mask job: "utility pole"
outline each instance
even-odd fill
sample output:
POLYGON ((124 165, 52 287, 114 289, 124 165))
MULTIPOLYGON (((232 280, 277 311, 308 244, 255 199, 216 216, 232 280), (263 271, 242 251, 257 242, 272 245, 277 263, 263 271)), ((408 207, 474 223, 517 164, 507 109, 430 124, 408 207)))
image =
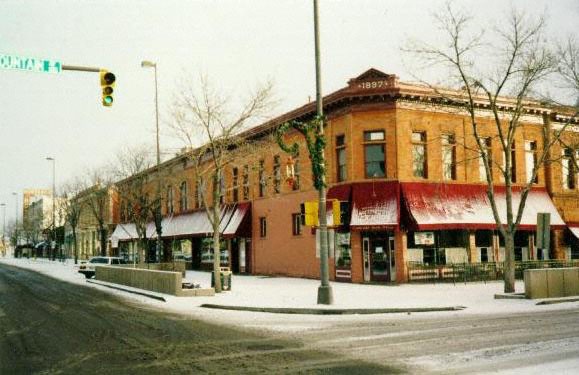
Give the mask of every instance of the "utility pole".
POLYGON ((14 250, 18 245, 19 239, 18 222, 19 218, 18 201, 18 192, 14 192, 11 194, 15 196, 15 222, 14 237, 15 237, 14 250))
POLYGON ((141 66, 144 68, 154 68, 155 96, 155 103, 156 125, 156 162, 157 184, 157 204, 155 208, 154 219, 157 233, 156 250, 156 258, 157 262, 161 262, 161 255, 163 252, 163 247, 161 235, 162 235, 161 219, 161 191, 160 158, 159 124, 158 99, 157 63, 148 61, 142 61, 141 66))
POLYGON ((3 209, 3 220, 2 239, 2 255, 4 256, 6 250, 5 249, 5 224, 6 208, 6 204, 4 203, 0 203, 0 207, 4 208, 3 209))
MULTIPOLYGON (((319 206, 318 210, 319 216, 320 248, 320 270, 321 284, 318 289, 317 303, 329 305, 333 303, 333 293, 332 288, 329 283, 328 248, 328 236, 326 211, 325 160, 324 150, 320 150, 320 158, 321 170, 324 171, 324 175, 320 176, 322 183, 319 189, 319 206)), ((316 83, 316 97, 318 124, 319 126, 318 135, 323 137, 324 131, 324 124, 322 94, 321 79, 320 47, 319 32, 319 23, 318 0, 313 0, 314 10, 315 55, 316 83)))
POLYGON ((47 162, 48 161, 52 161, 52 216, 52 240, 54 241, 55 247, 53 250, 52 248, 52 244, 51 242, 52 256, 52 260, 55 260, 55 256, 56 256, 55 252, 56 248, 56 239, 55 206, 55 158, 53 157, 46 157, 47 162))

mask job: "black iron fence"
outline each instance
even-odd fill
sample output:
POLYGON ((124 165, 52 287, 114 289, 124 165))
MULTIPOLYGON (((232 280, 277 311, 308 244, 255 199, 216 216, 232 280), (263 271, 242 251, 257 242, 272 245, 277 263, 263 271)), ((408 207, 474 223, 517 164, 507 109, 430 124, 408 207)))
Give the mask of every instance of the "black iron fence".
MULTIPOLYGON (((504 263, 500 262, 496 263, 492 262, 488 263, 462 263, 442 265, 428 265, 418 262, 408 262, 408 276, 409 282, 460 282, 481 281, 502 280, 504 273, 504 263)), ((533 261, 515 262, 515 279, 523 279, 524 269, 531 269, 552 268, 575 267, 579 267, 579 260, 549 260, 545 261, 533 261)))

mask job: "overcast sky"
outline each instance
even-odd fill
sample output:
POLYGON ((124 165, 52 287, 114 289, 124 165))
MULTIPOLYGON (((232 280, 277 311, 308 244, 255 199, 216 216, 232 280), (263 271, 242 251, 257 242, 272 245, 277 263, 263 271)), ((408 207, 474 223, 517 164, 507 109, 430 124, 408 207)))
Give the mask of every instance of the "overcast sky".
MULTIPOLYGON (((156 1, 1 0, 0 5, 0 53, 58 60, 64 64, 106 68, 117 75, 114 106, 105 109, 100 103, 100 88, 98 73, 68 72, 49 74, 0 69, 0 202, 5 202, 7 222, 14 218, 16 205, 12 192, 18 192, 18 202, 22 204, 22 190, 28 188, 49 188, 52 184, 52 165, 44 158, 55 157, 57 186, 74 176, 113 159, 116 151, 126 145, 154 144, 154 78, 152 69, 141 69, 141 60, 155 61, 158 65, 161 146, 167 157, 184 145, 166 130, 167 114, 166 109, 180 79, 206 74, 215 85, 234 96, 245 94, 258 83, 269 79, 273 80, 279 105, 271 114, 278 115, 306 103, 309 97, 315 98, 312 0, 250 0, 156 1)), ((323 91, 327 94, 346 85, 347 80, 373 67, 410 81, 411 75, 404 62, 399 49, 406 39, 435 35, 431 13, 444 5, 444 1, 390 0, 320 0, 323 91)), ((574 32, 578 37, 579 0, 522 0, 511 3, 531 13, 547 12, 550 35, 561 38, 574 32)), ((512 6, 506 1, 456 1, 474 13, 481 23, 498 21, 512 6)))

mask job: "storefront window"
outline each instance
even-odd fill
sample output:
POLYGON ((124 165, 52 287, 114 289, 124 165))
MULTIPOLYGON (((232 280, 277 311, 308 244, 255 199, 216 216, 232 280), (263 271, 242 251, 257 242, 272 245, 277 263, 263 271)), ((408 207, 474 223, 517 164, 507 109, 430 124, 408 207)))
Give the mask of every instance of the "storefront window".
MULTIPOLYGON (((209 264, 213 263, 213 238, 203 238, 201 242, 201 263, 209 264)), ((229 266, 229 254, 227 249, 227 245, 226 241, 220 241, 220 264, 223 266, 229 266)))
POLYGON ((335 256, 336 266, 341 267, 350 268, 351 264, 351 252, 350 237, 350 233, 335 233, 335 248, 336 252, 335 256))

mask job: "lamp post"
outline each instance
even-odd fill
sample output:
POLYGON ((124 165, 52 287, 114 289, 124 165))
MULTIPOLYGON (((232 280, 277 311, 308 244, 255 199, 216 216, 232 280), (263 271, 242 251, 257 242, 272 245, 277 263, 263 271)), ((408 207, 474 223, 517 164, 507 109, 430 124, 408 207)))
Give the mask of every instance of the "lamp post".
POLYGON ((6 208, 6 204, 4 203, 0 203, 0 207, 4 208, 3 209, 3 220, 2 239, 2 254, 4 257, 5 251, 5 224, 6 208))
POLYGON ((14 238, 14 250, 19 243, 19 238, 18 223, 19 219, 18 206, 18 193, 16 192, 12 192, 12 194, 15 198, 15 219, 14 238))
POLYGON ((157 203, 155 209, 154 216, 155 225, 157 234, 156 253, 156 260, 159 261, 163 250, 161 235, 162 234, 161 219, 161 187, 160 164, 160 153, 159 130, 158 92, 157 67, 157 63, 145 60, 141 62, 141 68, 153 68, 154 72, 155 92, 155 107, 156 141, 156 150, 157 196, 157 203))
MULTIPOLYGON (((52 231, 51 229, 52 235, 51 235, 53 243, 56 243, 56 236, 55 229, 56 231, 55 214, 55 158, 53 157, 46 157, 47 162, 48 161, 52 161, 52 231)), ((52 260, 55 260, 55 249, 52 248, 52 242, 51 244, 52 260)))
MULTIPOLYGON (((322 182, 318 192, 319 204, 318 212, 319 216, 320 247, 320 272, 321 284, 318 289, 318 296, 317 300, 318 304, 333 304, 333 293, 331 285, 329 283, 329 268, 328 263, 329 253, 327 233, 326 200, 325 176, 320 176, 322 182)), ((317 115, 319 123, 318 136, 323 138, 324 130, 323 107, 322 97, 321 76, 319 21, 318 0, 313 0, 314 10, 314 32, 315 54, 316 88, 316 99, 317 115)), ((325 161, 324 150, 322 149, 319 155, 320 159, 318 161, 325 174, 325 161)))

